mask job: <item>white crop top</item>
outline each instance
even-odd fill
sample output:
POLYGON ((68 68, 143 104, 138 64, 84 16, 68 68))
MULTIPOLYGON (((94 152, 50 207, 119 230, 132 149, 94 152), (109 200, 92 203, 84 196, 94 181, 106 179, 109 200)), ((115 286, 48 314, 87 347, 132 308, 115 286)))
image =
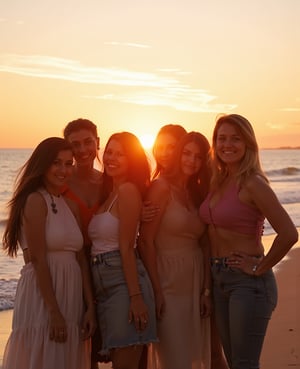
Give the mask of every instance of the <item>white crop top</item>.
MULTIPOLYGON (((95 214, 92 218, 88 227, 88 232, 89 238, 92 243, 91 252, 91 256, 95 256, 98 254, 116 250, 119 250, 119 220, 116 216, 112 215, 110 211, 113 205, 117 199, 117 195, 116 195, 106 212, 95 214)), ((136 244, 133 246, 136 247, 136 244)))

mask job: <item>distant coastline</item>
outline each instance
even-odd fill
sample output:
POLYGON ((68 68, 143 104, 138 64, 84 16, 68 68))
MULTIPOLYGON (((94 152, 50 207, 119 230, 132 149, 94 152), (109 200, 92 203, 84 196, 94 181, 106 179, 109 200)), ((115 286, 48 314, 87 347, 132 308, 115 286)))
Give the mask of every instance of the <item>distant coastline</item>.
POLYGON ((266 150, 300 150, 300 146, 293 147, 287 146, 281 146, 283 147, 267 148, 268 147, 261 148, 259 149, 266 150))

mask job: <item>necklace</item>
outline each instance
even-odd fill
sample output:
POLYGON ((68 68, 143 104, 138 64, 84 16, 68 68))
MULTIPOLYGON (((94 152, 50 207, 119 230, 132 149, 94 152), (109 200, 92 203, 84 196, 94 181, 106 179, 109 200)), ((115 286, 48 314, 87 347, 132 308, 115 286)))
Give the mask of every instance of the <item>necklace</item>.
POLYGON ((57 214, 58 210, 57 211, 57 206, 51 193, 49 193, 51 200, 51 209, 54 214, 57 214))

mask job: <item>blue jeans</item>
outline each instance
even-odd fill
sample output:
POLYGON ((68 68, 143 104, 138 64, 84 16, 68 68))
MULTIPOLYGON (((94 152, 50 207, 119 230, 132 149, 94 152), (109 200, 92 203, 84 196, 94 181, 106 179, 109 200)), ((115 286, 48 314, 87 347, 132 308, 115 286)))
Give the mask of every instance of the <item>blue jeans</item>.
POLYGON ((123 270, 121 257, 119 250, 114 251, 108 252, 92 257, 91 262, 91 266, 97 304, 97 315, 102 337, 102 348, 100 353, 104 355, 108 354, 111 349, 125 347, 133 345, 142 345, 157 341, 156 326, 155 301, 151 283, 145 268, 140 258, 137 257, 136 262, 140 288, 145 302, 148 308, 148 321, 146 329, 138 333, 133 323, 128 323, 130 300, 123 270))
POLYGON ((218 264, 212 263, 213 293, 214 299, 216 320, 218 329, 222 342, 225 355, 230 369, 259 369, 259 360, 267 327, 273 311, 277 302, 277 288, 275 278, 271 269, 261 276, 252 276, 247 274, 236 268, 228 268, 224 262, 218 264))

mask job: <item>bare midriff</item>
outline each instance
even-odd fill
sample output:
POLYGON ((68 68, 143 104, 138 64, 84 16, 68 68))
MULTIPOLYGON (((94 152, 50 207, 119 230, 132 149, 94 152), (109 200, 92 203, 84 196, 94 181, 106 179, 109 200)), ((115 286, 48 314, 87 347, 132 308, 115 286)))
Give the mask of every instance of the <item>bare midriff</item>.
POLYGON ((264 254, 264 250, 263 246, 261 242, 261 236, 258 240, 256 235, 251 235, 243 234, 235 232, 222 228, 216 227, 213 225, 209 225, 208 229, 210 241, 211 251, 211 257, 227 257, 233 252, 243 252, 251 256, 261 256, 264 254))

